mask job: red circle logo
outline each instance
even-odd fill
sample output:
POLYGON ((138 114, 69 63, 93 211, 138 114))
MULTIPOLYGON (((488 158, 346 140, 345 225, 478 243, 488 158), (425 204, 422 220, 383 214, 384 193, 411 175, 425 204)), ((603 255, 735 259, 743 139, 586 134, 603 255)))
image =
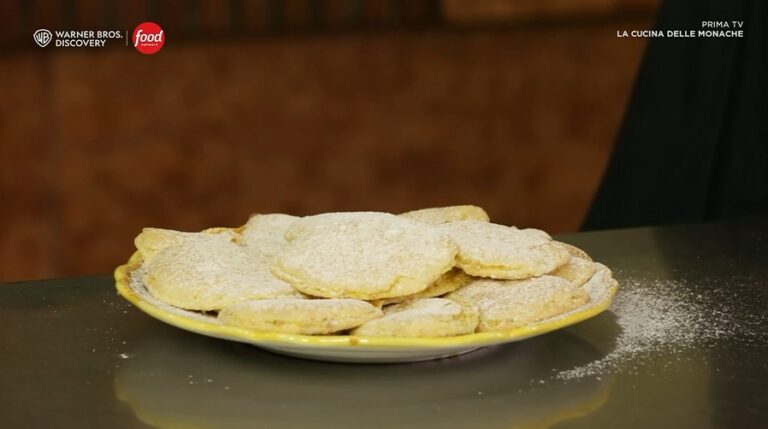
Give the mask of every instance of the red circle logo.
POLYGON ((157 53, 163 46, 165 42, 165 34, 162 28, 157 24, 153 22, 143 22, 134 29, 132 37, 132 41, 134 46, 140 53, 149 55, 157 53))

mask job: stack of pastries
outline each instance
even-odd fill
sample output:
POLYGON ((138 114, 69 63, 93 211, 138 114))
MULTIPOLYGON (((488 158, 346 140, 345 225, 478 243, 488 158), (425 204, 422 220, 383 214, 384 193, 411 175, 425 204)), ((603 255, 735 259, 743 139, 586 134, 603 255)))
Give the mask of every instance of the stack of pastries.
POLYGON ((143 284, 155 298, 177 308, 215 314, 221 323, 257 331, 312 335, 344 335, 388 337, 443 337, 475 333, 507 331, 567 313, 589 303, 586 284, 615 285, 610 270, 576 247, 553 240, 547 233, 534 229, 523 229, 491 223, 485 210, 475 206, 453 206, 417 210, 397 215, 379 212, 328 213, 303 217, 280 214, 254 214, 245 225, 237 229, 213 228, 195 233, 146 227, 134 242, 142 258, 143 284))

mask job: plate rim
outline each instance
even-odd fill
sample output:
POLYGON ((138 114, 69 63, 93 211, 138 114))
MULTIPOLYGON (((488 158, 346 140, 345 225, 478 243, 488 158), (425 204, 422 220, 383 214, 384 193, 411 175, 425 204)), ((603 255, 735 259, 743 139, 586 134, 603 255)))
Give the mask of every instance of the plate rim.
POLYGON ((204 335, 255 344, 267 343, 301 347, 310 346, 340 348, 358 348, 375 349, 379 348, 398 349, 429 349, 475 347, 521 340, 554 331, 580 322, 596 316, 606 310, 612 302, 618 288, 616 282, 611 285, 604 297, 581 310, 563 317, 557 317, 503 332, 484 332, 446 337, 378 337, 347 335, 306 335, 258 331, 240 327, 216 324, 182 316, 168 312, 145 300, 131 288, 131 273, 142 265, 143 259, 139 251, 135 251, 126 263, 117 267, 114 272, 115 284, 118 294, 148 315, 158 320, 182 329, 204 335))

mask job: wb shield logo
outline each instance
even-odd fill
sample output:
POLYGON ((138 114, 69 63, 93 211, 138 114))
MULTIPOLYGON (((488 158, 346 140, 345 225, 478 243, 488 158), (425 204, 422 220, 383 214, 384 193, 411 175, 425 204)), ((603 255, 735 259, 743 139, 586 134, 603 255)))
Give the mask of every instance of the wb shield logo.
POLYGON ((45 29, 39 29, 33 33, 33 38, 37 45, 41 47, 45 47, 49 44, 52 39, 52 34, 49 30, 45 29))

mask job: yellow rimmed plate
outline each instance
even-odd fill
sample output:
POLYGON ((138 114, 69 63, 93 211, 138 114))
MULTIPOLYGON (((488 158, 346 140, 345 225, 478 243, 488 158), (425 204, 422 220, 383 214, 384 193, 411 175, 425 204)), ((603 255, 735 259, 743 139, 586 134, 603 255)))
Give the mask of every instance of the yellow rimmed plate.
POLYGON ((449 337, 412 338, 390 337, 368 337, 344 335, 313 336, 256 331, 222 324, 216 317, 171 306, 154 298, 145 287, 142 281, 142 257, 137 251, 127 263, 118 267, 114 274, 118 293, 141 310, 152 317, 175 327, 206 336, 247 343, 278 353, 302 358, 325 361, 367 363, 389 363, 422 361, 459 355, 484 347, 519 341, 566 327, 596 316, 608 307, 616 291, 616 285, 589 281, 583 286, 590 296, 589 303, 562 315, 512 330, 503 332, 487 332, 449 337))

